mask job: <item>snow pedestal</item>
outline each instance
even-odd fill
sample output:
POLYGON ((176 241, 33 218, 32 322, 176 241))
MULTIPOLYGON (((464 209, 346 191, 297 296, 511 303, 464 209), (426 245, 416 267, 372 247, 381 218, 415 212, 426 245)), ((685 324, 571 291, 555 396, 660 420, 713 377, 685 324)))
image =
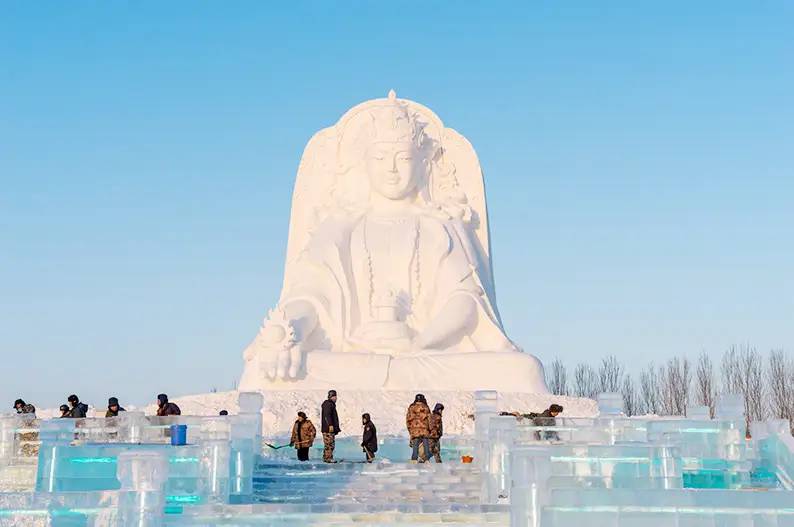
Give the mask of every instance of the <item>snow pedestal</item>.
POLYGON ((489 432, 489 424, 492 417, 498 416, 498 392, 493 390, 480 390, 474 393, 475 440, 475 461, 483 470, 487 470, 484 459, 488 448, 489 432))
POLYGON ((231 461, 230 503, 245 503, 251 501, 253 494, 253 475, 256 456, 260 454, 262 442, 262 410, 264 403, 264 396, 258 392, 241 392, 238 399, 240 411, 239 415, 234 417, 230 431, 231 447, 230 455, 231 461))
POLYGON ((117 477, 121 485, 118 501, 118 527, 158 527, 163 525, 164 517, 165 493, 164 489, 168 476, 169 463, 167 453, 163 450, 158 451, 127 451, 119 454, 117 459, 117 477))
POLYGON ((540 447, 518 447, 510 451, 510 474, 512 481, 512 487, 510 491, 510 527, 537 527, 540 523, 542 507, 549 503, 549 493, 548 482, 551 475, 551 461, 548 449, 540 447))
POLYGON ((505 503, 509 502, 511 480, 509 451, 514 447, 517 432, 516 419, 511 416, 497 416, 490 418, 488 438, 488 447, 486 451, 484 478, 483 483, 485 487, 483 495, 487 503, 505 503))

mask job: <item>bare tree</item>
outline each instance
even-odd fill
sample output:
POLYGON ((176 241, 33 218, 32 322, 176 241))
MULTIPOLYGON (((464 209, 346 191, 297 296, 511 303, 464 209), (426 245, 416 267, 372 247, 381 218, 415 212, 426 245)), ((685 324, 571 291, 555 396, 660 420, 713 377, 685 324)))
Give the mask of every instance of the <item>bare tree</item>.
POLYGON ((576 396, 581 397, 594 398, 597 394, 599 388, 596 373, 590 365, 585 363, 579 363, 574 370, 574 376, 572 389, 576 396))
POLYGON ((735 346, 731 346, 723 355, 721 363, 722 391, 723 394, 740 394, 742 389, 741 386, 741 379, 738 352, 735 346))
POLYGON ((691 382, 691 373, 688 359, 675 357, 668 360, 667 364, 659 369, 659 377, 661 392, 661 409, 663 414, 668 415, 684 415, 688 401, 691 382))
POLYGON ((546 375, 547 377, 546 381, 548 389, 555 395, 568 395, 569 393, 566 367, 559 358, 555 358, 550 365, 546 375))
POLYGON ((598 392, 619 392, 621 389, 621 381, 623 373, 623 367, 613 354, 602 359, 598 372, 598 392))
POLYGON ((765 404, 763 362, 761 355, 755 349, 748 346, 743 350, 741 363, 745 390, 745 407, 747 411, 747 422, 763 420, 767 414, 767 408, 765 404))
POLYGON ((633 377, 628 374, 624 376, 621 391, 623 397, 624 407, 624 411, 627 416, 637 415, 640 411, 640 399, 633 377))
POLYGON ((699 357, 696 369, 695 392, 695 398, 698 403, 703 406, 708 406, 710 417, 714 418, 714 414, 716 395, 716 388, 714 376, 714 368, 711 359, 704 350, 699 357))
POLYGON ((773 350, 769 356, 767 372, 767 379, 770 398, 770 410, 772 415, 776 418, 789 420, 790 426, 794 428, 794 363, 786 356, 782 350, 773 350))
POLYGON ((640 373, 640 390, 639 399, 640 407, 636 413, 659 414, 661 410, 660 403, 660 394, 657 370, 654 364, 650 363, 647 368, 640 373))
POLYGON ((755 348, 748 345, 744 345, 740 347, 732 346, 724 353, 722 361, 723 393, 739 393, 743 397, 745 415, 747 426, 751 421, 762 420, 766 415, 766 406, 764 405, 763 364, 762 358, 755 348))

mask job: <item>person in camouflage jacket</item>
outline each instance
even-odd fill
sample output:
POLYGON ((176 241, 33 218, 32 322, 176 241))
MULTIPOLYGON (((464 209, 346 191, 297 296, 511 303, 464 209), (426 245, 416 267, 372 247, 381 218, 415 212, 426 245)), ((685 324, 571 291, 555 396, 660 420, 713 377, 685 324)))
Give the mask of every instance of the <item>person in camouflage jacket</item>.
POLYGON ((309 449, 313 444, 316 437, 316 429, 312 422, 308 419, 306 414, 302 411, 298 413, 298 418, 293 427, 291 436, 290 445, 297 449, 297 457, 299 461, 309 461, 309 449))
POLYGON ((437 463, 441 463, 442 461, 440 453, 440 440, 443 435, 443 419, 442 415, 444 408, 443 404, 437 403, 434 407, 433 411, 430 417, 430 433, 429 435, 430 451, 437 463))
POLYGON ((430 432, 430 420, 431 412, 423 394, 417 394, 414 401, 408 408, 406 416, 406 424, 410 439, 410 443, 412 448, 412 461, 425 462, 428 458, 430 454, 430 446, 429 442, 430 432), (424 449, 420 453, 420 445, 424 449))

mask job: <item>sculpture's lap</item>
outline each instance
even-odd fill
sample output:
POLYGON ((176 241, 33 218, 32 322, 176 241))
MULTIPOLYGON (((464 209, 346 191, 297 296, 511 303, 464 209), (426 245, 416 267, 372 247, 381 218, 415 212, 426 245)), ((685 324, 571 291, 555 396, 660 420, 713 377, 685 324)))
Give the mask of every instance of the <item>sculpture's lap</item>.
POLYGON ((508 392, 546 393, 542 365, 533 355, 519 352, 430 353, 421 355, 392 358, 387 355, 314 351, 307 354, 306 366, 309 373, 305 378, 294 381, 270 381, 262 374, 246 371, 239 389, 254 390, 326 390, 332 388, 344 390, 370 390, 374 389, 401 390, 471 391, 483 389, 491 389, 508 392))

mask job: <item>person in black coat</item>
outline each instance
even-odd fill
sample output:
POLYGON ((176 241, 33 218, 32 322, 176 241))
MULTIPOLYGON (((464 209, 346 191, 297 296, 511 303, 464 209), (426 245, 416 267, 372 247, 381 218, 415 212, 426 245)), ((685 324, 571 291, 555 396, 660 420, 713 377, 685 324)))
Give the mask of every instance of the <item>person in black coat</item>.
POLYGON ((80 401, 77 395, 73 394, 68 397, 67 401, 71 406, 68 417, 73 418, 86 418, 88 410, 88 406, 80 401))
POLYGON ((327 463, 334 463, 333 453, 335 448, 335 437, 340 431, 338 414, 336 409, 337 393, 335 389, 328 392, 328 398, 322 403, 321 412, 321 431, 324 443, 323 461, 327 463))
POLYGON ((366 456, 366 462, 371 463, 374 459, 378 448, 377 431, 374 422, 373 424, 369 413, 362 414, 363 434, 361 445, 366 456))

